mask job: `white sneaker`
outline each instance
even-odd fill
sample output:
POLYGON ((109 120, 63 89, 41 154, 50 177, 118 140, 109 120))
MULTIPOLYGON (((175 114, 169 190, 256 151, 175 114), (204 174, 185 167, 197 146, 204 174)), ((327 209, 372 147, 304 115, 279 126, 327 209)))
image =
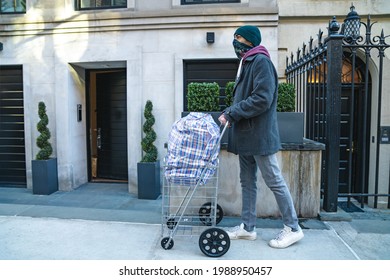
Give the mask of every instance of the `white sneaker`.
POLYGON ((254 240, 257 238, 257 234, 255 230, 248 232, 248 231, 244 229, 244 225, 242 222, 241 225, 233 228, 226 231, 228 235, 231 240, 242 239, 250 240, 254 240))
POLYGON ((269 241, 269 246, 273 248, 277 248, 281 249, 286 248, 291 245, 302 239, 304 236, 303 232, 299 226, 298 227, 298 231, 294 231, 289 227, 285 225, 284 226, 284 227, 278 234, 275 238, 269 241))

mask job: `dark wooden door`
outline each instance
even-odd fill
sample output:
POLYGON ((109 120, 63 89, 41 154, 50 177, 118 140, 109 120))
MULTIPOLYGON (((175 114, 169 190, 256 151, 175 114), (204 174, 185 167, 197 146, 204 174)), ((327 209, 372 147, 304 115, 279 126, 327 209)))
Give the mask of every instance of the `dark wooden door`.
MULTIPOLYGON (((351 84, 343 84, 341 95, 340 137, 339 183, 338 191, 340 194, 364 192, 367 186, 368 170, 366 164, 368 160, 369 142, 369 137, 363 134, 364 121, 366 123, 366 131, 370 131, 369 124, 371 120, 363 118, 363 113, 366 109, 369 113, 370 104, 364 104, 364 90, 362 84, 355 84, 353 92, 351 84)), ((307 106, 306 125, 306 133, 308 138, 324 143, 326 143, 325 134, 325 106, 324 101, 325 99, 326 85, 321 92, 314 88, 307 87, 307 98, 306 102, 307 106)), ((327 164, 334 164, 328 163, 322 168, 326 168, 327 164)), ((371 114, 367 113, 368 117, 371 114)))
POLYGON ((24 124, 23 88, 23 83, 22 66, 0 66, 0 186, 10 187, 8 186, 22 187, 26 187, 26 168, 24 124))
POLYGON ((341 95, 342 100, 341 107, 340 145, 340 154, 339 193, 364 193, 368 184, 368 168, 366 168, 369 157, 369 140, 370 122, 369 118, 365 119, 363 116, 363 112, 369 112, 371 101, 367 104, 364 103, 364 90, 363 85, 356 84, 353 93, 350 85, 343 85, 341 95), (365 125, 366 135, 364 134, 363 129, 365 125))
POLYGON ((128 180, 127 155, 127 115, 126 92, 126 70, 104 73, 98 73, 96 76, 96 102, 97 114, 98 144, 97 177, 102 178, 120 180, 128 180))

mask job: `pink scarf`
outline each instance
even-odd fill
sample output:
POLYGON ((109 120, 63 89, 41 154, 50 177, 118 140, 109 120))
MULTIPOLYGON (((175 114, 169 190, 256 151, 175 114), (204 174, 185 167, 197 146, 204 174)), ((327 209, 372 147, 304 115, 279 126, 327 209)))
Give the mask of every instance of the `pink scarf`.
POLYGON ((269 52, 268 51, 264 46, 260 45, 255 47, 254 47, 245 53, 245 54, 242 59, 243 63, 248 57, 258 54, 263 54, 270 58, 269 52))
POLYGON ((247 51, 240 61, 236 77, 236 81, 238 81, 241 74, 241 70, 242 66, 245 62, 246 58, 253 56, 257 54, 263 54, 270 58, 270 56, 268 50, 263 46, 259 45, 247 51))

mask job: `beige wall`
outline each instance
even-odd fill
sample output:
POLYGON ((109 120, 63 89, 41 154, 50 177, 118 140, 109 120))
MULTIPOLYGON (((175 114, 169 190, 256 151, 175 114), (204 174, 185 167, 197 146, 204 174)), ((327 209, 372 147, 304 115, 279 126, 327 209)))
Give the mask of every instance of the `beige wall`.
MULTIPOLYGON (((273 62, 278 68, 280 80, 284 78, 285 59, 311 37, 315 38, 320 28, 327 34, 327 23, 335 14, 340 24, 349 10, 351 1, 279 0, 243 0, 240 4, 180 6, 180 0, 128 0, 128 9, 74 11, 74 0, 53 1, 49 0, 29 0, 27 4, 27 14, 0 15, 0 40, 4 45, 4 49, 0 54, 0 65, 23 64, 26 120, 25 120, 28 184, 31 188, 31 158, 36 154, 35 139, 35 113, 37 104, 42 98, 47 102, 53 145, 59 164, 60 190, 72 190, 87 181, 87 170, 85 122, 75 123, 76 105, 81 103, 85 109, 85 80, 71 67, 69 63, 99 63, 99 67, 119 61, 127 65, 128 94, 129 192, 136 192, 136 164, 141 158, 140 142, 141 138, 142 109, 147 98, 153 100, 156 119, 157 145, 161 155, 171 123, 179 117, 182 110, 183 59, 226 58, 235 58, 231 45, 233 31, 242 24, 252 24, 261 27, 263 43, 270 51, 273 62), (209 45, 205 40, 206 32, 215 32, 216 43, 209 45)), ((358 0, 353 3, 364 21, 369 13, 377 23, 373 29, 373 34, 379 34, 382 28, 390 35, 390 0, 358 0)), ((381 145, 380 187, 385 193, 389 178, 390 145, 381 145)), ((390 125, 390 95, 387 90, 390 86, 390 71, 385 71, 382 101, 382 125, 390 125)), ((370 189, 373 185, 375 144, 372 144, 370 163, 370 189)), ((377 103, 373 95, 372 135, 375 135, 377 103)), ((389 69, 389 48, 386 52, 385 67, 389 69)), ((374 57, 370 67, 375 72, 377 64, 374 57)))
POLYGON ((75 120, 77 104, 81 104, 85 109, 85 81, 83 76, 71 66, 103 68, 121 61, 127 67, 128 143, 129 192, 136 192, 137 187, 136 168, 137 162, 141 159, 142 111, 147 99, 153 100, 156 120, 155 129, 158 136, 156 143, 161 156, 172 123, 179 117, 182 110, 183 66, 183 59, 235 58, 231 43, 234 30, 242 24, 252 24, 260 26, 273 59, 277 61, 277 11, 276 1, 244 1, 240 4, 218 5, 202 5, 180 6, 177 1, 167 0, 128 1, 128 8, 103 10, 74 11, 74 0, 59 1, 37 0, 27 2, 27 14, 9 15, 0 15, 0 37, 5 49, 0 53, 0 64, 23 64, 25 80, 25 115, 26 144, 27 184, 31 188, 31 160, 38 150, 34 144, 37 133, 35 127, 36 120, 35 115, 37 103, 43 99, 47 102, 54 154, 58 159, 60 190, 72 190, 87 181, 86 126, 84 115, 82 123, 75 120), (206 32, 215 32, 215 43, 210 45, 206 41, 206 32))

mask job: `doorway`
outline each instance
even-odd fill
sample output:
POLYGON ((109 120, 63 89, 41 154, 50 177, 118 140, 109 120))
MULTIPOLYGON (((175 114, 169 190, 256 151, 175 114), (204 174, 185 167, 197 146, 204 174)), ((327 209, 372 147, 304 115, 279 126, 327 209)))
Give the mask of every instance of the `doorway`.
POLYGON ((370 116, 371 98, 368 98, 368 103, 364 103, 364 98, 365 92, 363 84, 355 84, 353 91, 350 84, 343 84, 341 94, 342 101, 341 104, 341 118, 340 141, 340 156, 339 189, 339 194, 362 193, 367 193, 368 189, 368 174, 369 170, 365 167, 369 154, 369 138, 363 132, 363 127, 366 126, 365 131, 370 131, 370 119, 366 120, 363 117, 364 110, 367 110, 367 115, 370 116))
POLYGON ((88 180, 91 182, 119 182, 124 183, 128 181, 127 133, 127 112, 126 69, 113 69, 109 70, 88 70, 86 74, 87 80, 87 117, 88 157, 88 180))
MULTIPOLYGON (((367 132, 370 132, 371 114, 371 77, 369 73, 367 77, 362 74, 366 72, 366 65, 357 56, 352 64, 349 53, 345 53, 342 66, 341 85, 340 139, 339 154, 339 175, 338 194, 356 194, 368 192, 368 180, 369 170, 366 166, 369 157, 370 139, 367 132)), ((306 104, 306 137, 322 143, 326 143, 326 132, 325 128, 326 122, 326 99, 327 86, 325 73, 326 65, 316 68, 316 72, 311 76, 307 87, 306 104), (315 79, 318 79, 318 83, 314 83, 315 79)), ((323 165, 322 188, 325 188, 325 168, 328 168, 326 163, 323 165)), ((326 162, 326 155, 323 152, 323 158, 326 162)))
POLYGON ((0 187, 15 187, 26 188, 26 157, 24 121, 25 120, 24 107, 23 78, 23 69, 21 65, 0 66, 0 187))

